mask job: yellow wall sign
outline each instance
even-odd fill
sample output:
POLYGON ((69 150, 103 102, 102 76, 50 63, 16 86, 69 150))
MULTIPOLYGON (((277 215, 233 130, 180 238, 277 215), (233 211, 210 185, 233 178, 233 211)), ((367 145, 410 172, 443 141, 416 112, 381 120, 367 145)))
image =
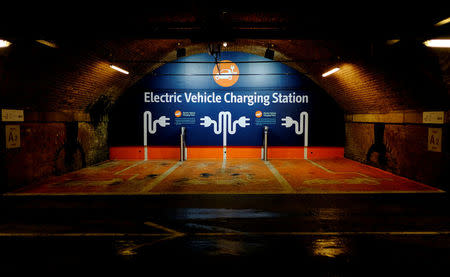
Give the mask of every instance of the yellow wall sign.
POLYGON ((428 128, 428 151, 438 152, 442 152, 442 128, 428 128))
POLYGON ((12 122, 17 121, 19 122, 24 121, 24 112, 23 110, 5 109, 1 109, 1 120, 5 122, 12 122))
POLYGON ((7 125, 5 126, 6 134, 6 138, 5 136, 6 143, 6 147, 7 149, 14 148, 19 148, 20 146, 20 125, 7 125))

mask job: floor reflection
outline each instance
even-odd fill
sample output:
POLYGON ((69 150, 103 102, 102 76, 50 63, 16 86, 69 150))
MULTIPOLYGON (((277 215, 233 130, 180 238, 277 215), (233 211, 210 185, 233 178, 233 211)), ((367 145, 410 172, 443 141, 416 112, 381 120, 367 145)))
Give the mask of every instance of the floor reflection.
POLYGON ((313 254, 316 256, 322 256, 332 258, 334 258, 347 252, 347 247, 345 242, 342 238, 338 237, 328 237, 326 238, 321 238, 317 239, 314 241, 312 243, 313 254))

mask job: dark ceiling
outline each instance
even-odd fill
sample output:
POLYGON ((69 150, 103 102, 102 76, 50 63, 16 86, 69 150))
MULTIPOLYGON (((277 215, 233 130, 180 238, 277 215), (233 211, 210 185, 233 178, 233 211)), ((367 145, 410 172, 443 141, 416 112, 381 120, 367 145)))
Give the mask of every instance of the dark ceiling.
POLYGON ((189 1, 181 4, 173 0, 163 5, 143 4, 125 5, 114 7, 109 4, 96 7, 82 5, 74 7, 69 5, 62 10, 47 8, 40 6, 15 13, 7 14, 0 19, 0 37, 19 38, 28 37, 34 39, 86 38, 105 39, 128 38, 138 39, 149 38, 165 38, 188 39, 195 41, 230 40, 242 38, 257 39, 348 39, 357 38, 376 39, 421 38, 442 36, 450 33, 447 25, 437 29, 433 24, 449 16, 443 13, 444 8, 437 7, 432 13, 424 10, 395 9, 390 6, 381 6, 382 2, 377 2, 377 7, 366 4, 363 8, 353 7, 331 7, 324 3, 313 5, 300 2, 289 2, 277 1, 246 4, 242 1, 218 1, 214 2, 198 1, 189 1))

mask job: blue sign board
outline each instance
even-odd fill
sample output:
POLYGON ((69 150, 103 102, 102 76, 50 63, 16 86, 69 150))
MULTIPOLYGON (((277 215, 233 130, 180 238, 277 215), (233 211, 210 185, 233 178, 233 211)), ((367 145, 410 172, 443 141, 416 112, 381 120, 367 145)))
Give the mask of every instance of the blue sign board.
POLYGON ((129 89, 119 101, 112 122, 113 132, 123 138, 116 140, 116 144, 139 145, 178 145, 181 126, 186 128, 186 144, 192 146, 196 145, 215 146, 262 146, 264 125, 269 127, 270 145, 289 146, 307 146, 310 139, 314 114, 320 112, 320 97, 324 92, 308 78, 285 64, 247 53, 237 52, 222 52, 219 63, 215 63, 214 57, 205 53, 182 58, 172 63, 165 64, 139 81, 136 85, 129 89))

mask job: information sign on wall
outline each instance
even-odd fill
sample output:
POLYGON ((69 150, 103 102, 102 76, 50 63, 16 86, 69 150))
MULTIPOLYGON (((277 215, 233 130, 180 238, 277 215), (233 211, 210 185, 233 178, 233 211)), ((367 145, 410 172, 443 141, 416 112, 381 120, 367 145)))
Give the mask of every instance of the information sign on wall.
POLYGON ((20 146, 20 125, 6 125, 5 128, 6 132, 5 133, 6 148, 8 149, 15 148, 19 148, 20 146))
POLYGON ((428 131, 428 149, 429 151, 438 152, 442 152, 442 128, 429 128, 428 131))

